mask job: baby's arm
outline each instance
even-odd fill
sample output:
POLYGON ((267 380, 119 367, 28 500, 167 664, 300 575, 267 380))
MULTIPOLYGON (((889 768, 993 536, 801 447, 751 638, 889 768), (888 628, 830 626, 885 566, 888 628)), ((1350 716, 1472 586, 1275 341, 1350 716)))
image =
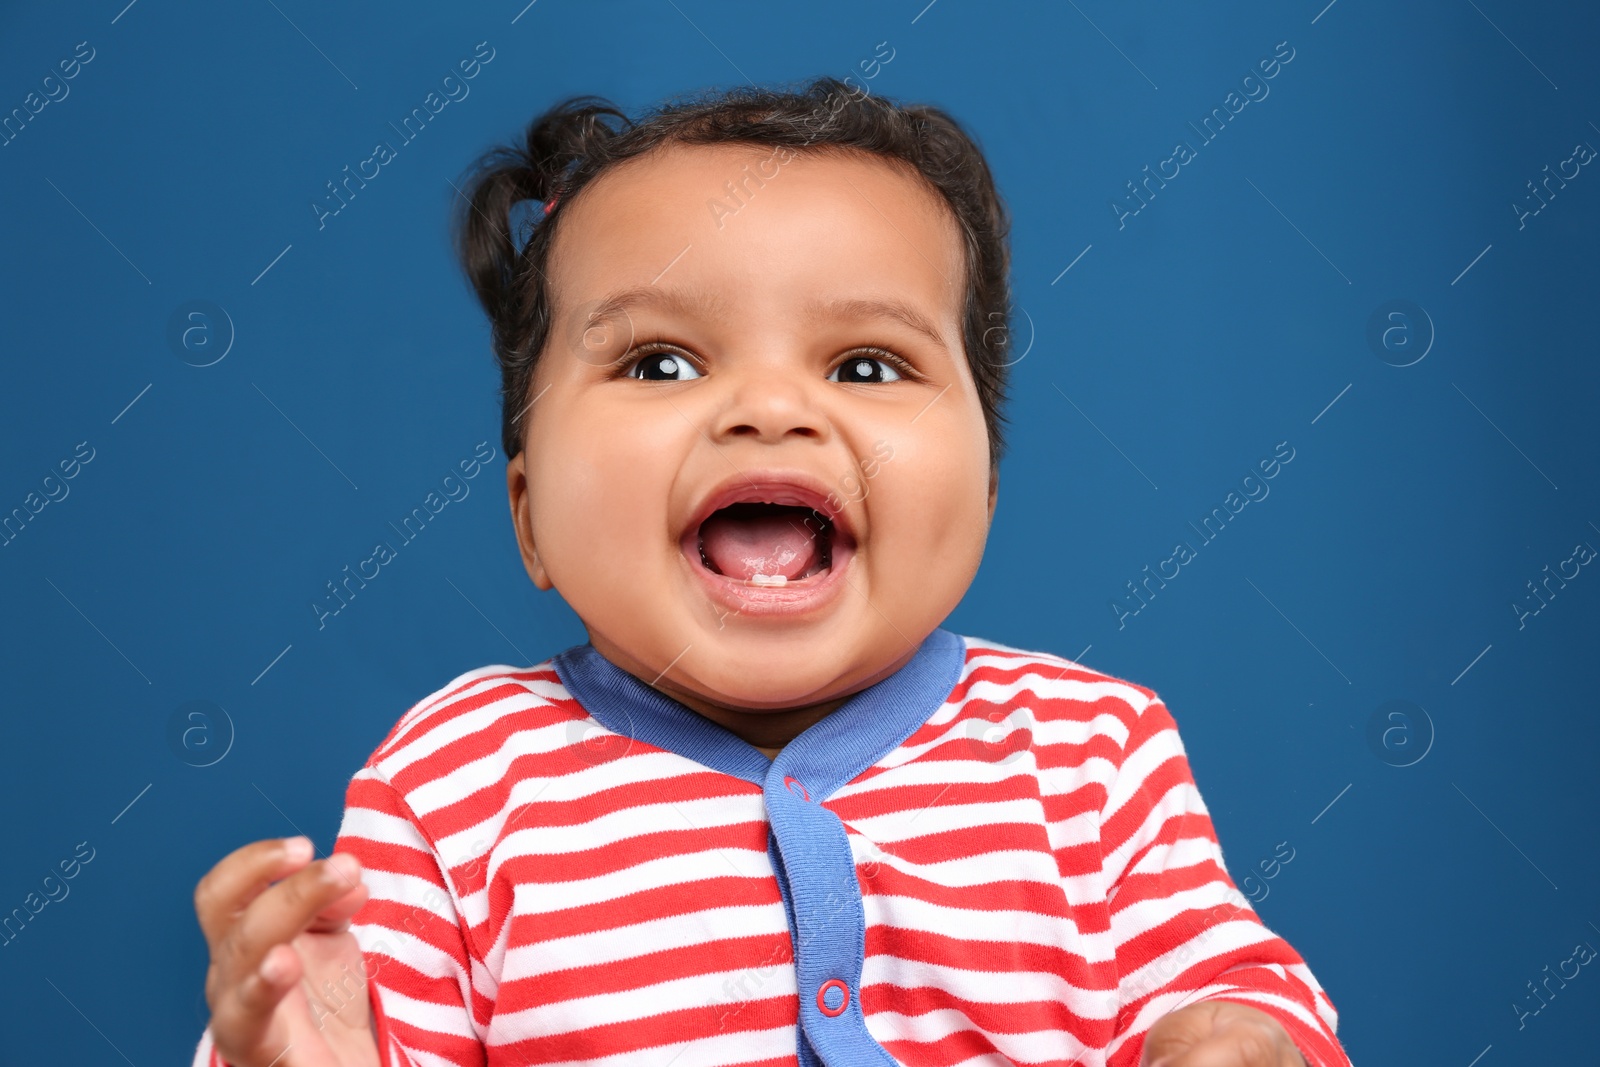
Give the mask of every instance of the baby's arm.
POLYGON ((1213 827, 1191 772, 1174 720, 1162 702, 1156 699, 1126 721, 1130 732, 1102 816, 1101 837, 1119 982, 1118 1034, 1110 1049, 1110 1067, 1156 1063, 1180 1067, 1188 1062, 1229 1063, 1211 1053, 1227 1050, 1238 1067, 1297 1067, 1301 1055, 1310 1067, 1350 1067, 1335 1035, 1337 1016, 1331 1001, 1294 948, 1263 925, 1227 873, 1213 827))
POLYGON ((426 1055, 429 1062, 465 1067, 482 1067, 486 1056, 469 1004, 492 1004, 492 999, 472 987, 473 961, 466 924, 460 915, 437 853, 401 794, 369 763, 350 782, 336 850, 353 854, 361 861, 370 899, 353 918, 352 931, 362 946, 372 1009, 385 1055, 383 1067, 412 1067, 411 1051, 426 1055))
MULTIPOLYGON (((262 892, 270 878, 283 878, 310 860, 309 844, 293 861, 280 861, 281 842, 260 842, 228 857, 203 883, 196 899, 214 958, 208 989, 214 1016, 198 1047, 193 1067, 228 1067, 215 1045, 239 1050, 237 1064, 275 1062, 273 1067, 336 1067, 369 1062, 367 1054, 328 1052, 327 1038, 346 1035, 356 1022, 384 1067, 415 1067, 414 1051, 431 1064, 482 1067, 486 1056, 467 1004, 490 1002, 480 991, 474 999, 467 935, 435 852, 401 795, 369 764, 351 780, 335 852, 358 859, 363 904, 331 917, 332 925, 322 938, 354 936, 350 951, 333 953, 328 946, 287 941, 322 906, 324 921, 335 908, 321 898, 345 893, 350 901, 358 899, 344 887, 321 891, 318 870, 308 868, 262 892), (267 950, 234 951, 223 944, 229 930, 223 919, 246 906, 254 911, 272 908, 290 913, 280 920, 265 914, 255 925, 263 929, 273 920, 285 931, 271 934, 276 953, 288 967, 273 987, 254 992, 262 979, 248 977, 267 950), (244 998, 220 994, 238 986, 244 998), (244 870, 250 856, 261 870, 244 870)), ((228 920, 243 932, 248 924, 228 920)))

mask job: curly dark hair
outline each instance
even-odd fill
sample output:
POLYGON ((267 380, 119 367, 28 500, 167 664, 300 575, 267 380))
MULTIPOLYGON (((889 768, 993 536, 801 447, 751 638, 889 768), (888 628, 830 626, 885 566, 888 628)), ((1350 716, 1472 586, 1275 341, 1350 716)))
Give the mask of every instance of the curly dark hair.
POLYGON ((574 95, 532 120, 520 144, 493 147, 472 164, 452 221, 455 246, 462 266, 490 320, 493 347, 501 372, 502 436, 507 459, 522 451, 520 425, 535 367, 550 334, 552 299, 545 266, 563 213, 557 205, 522 240, 512 209, 524 200, 564 206, 607 169, 668 144, 696 145, 746 143, 817 152, 848 150, 869 153, 921 175, 948 204, 964 233, 967 296, 963 324, 964 348, 985 417, 992 463, 997 465, 1004 449, 1003 413, 1010 333, 1009 216, 978 143, 947 112, 929 105, 901 105, 822 76, 797 91, 739 87, 666 103, 635 122, 599 96, 574 95))

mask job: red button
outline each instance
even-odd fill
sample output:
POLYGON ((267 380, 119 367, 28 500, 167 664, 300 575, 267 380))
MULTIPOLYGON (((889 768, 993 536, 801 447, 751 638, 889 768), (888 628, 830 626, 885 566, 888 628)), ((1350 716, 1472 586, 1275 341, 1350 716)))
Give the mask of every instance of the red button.
POLYGON ((818 1009, 827 1017, 836 1017, 842 1014, 849 1008, 849 987, 842 980, 834 979, 826 982, 819 988, 817 996, 818 1009), (836 989, 840 992, 839 1003, 836 1008, 830 1008, 827 1002, 827 993, 836 989))
POLYGON ((784 783, 786 788, 793 792, 797 789, 802 799, 809 802, 809 795, 803 784, 795 778, 791 776, 785 776, 784 783))

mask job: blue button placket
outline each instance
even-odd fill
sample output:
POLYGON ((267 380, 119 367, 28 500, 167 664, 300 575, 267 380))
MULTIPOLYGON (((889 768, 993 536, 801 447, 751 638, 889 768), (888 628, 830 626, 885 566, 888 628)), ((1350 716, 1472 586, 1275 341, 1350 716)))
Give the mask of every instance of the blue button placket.
POLYGON ((949 631, 935 630, 901 669, 855 696, 790 742, 771 763, 756 748, 603 659, 591 646, 580 646, 556 656, 555 665, 565 687, 601 725, 761 786, 770 827, 769 851, 789 922, 795 960, 800 1026, 797 1051, 802 1067, 895 1067, 896 1062, 867 1030, 859 996, 865 950, 865 916, 851 848, 843 823, 822 802, 900 744, 942 704, 958 680, 965 656, 965 641, 949 631))
POLYGON ((875 1063, 891 1067, 896 1063, 867 1031, 858 996, 864 959, 865 918, 852 853, 843 825, 834 813, 783 783, 789 769, 781 752, 766 780, 764 793, 791 899, 796 978, 801 1026, 822 1062, 831 1066, 875 1063), (842 1005, 844 1010, 830 1016, 822 1009, 842 1005), (823 997, 825 985, 836 995, 831 1003, 823 997))

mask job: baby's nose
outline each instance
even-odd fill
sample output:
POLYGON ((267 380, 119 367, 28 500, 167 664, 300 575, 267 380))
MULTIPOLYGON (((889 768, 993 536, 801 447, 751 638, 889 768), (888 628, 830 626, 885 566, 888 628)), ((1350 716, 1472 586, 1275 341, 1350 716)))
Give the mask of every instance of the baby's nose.
POLYGON ((786 374, 743 375, 730 385, 728 398, 717 417, 714 438, 744 437, 774 443, 790 437, 821 439, 827 435, 828 424, 808 385, 786 374))

